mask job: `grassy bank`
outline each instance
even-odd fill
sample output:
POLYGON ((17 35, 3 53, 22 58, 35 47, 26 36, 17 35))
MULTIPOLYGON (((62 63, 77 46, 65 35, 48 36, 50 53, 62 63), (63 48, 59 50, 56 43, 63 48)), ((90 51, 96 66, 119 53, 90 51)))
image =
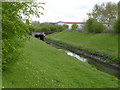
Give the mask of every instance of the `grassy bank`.
POLYGON ((25 42, 25 47, 23 48, 22 49, 26 57, 24 57, 24 60, 18 60, 16 63, 9 67, 9 69, 3 72, 2 83, 3 81, 3 86, 6 88, 49 88, 99 88, 113 88, 111 87, 117 88, 118 86, 118 79, 105 73, 99 71, 94 68, 88 64, 80 61, 73 57, 67 55, 65 52, 59 51, 55 48, 51 47, 45 43, 37 39, 33 38, 31 38, 30 41, 25 42))
POLYGON ((116 34, 109 34, 103 33, 99 34, 89 33, 85 33, 69 32, 59 32, 61 33, 57 33, 51 34, 45 37, 48 39, 52 40, 56 42, 61 43, 65 45, 68 45, 68 47, 71 47, 79 49, 84 51, 87 52, 100 56, 105 59, 111 60, 111 61, 113 60, 119 62, 118 57, 118 35, 116 34))
POLYGON ((2 82, 1 84, 2 80, 2 63, 1 65, 2 61, 0 58, 0 90, 2 87, 2 82))

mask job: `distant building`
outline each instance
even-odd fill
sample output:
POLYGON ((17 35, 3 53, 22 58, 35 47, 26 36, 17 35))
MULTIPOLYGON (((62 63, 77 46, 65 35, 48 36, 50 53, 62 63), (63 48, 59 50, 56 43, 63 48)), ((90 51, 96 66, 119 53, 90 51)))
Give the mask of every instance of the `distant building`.
POLYGON ((56 25, 56 23, 52 22, 43 22, 45 23, 40 23, 40 25, 46 25, 44 24, 51 25, 56 25))
MULTIPOLYGON (((56 22, 56 24, 61 25, 68 25, 69 27, 68 31, 69 30, 70 30, 72 26, 72 24, 76 23, 78 26, 78 30, 82 29, 82 25, 86 23, 87 22, 68 22, 58 21, 60 22, 56 22)), ((105 26, 109 29, 113 28, 112 27, 112 25, 108 23, 104 23, 105 26)))
MULTIPOLYGON (((78 26, 77 30, 81 30, 82 29, 82 25, 83 25, 87 22, 68 22, 61 21, 57 22, 46 22, 39 24, 42 25, 46 24, 51 25, 68 25, 70 27, 66 30, 71 30, 73 24, 76 23, 78 26)), ((109 29, 113 28, 112 27, 112 25, 108 23, 104 23, 105 26, 109 29)))
POLYGON ((76 23, 77 24, 79 29, 81 29, 83 24, 87 23, 85 22, 66 22, 60 21, 56 23, 59 25, 68 25, 70 30, 72 25, 72 24, 76 23))

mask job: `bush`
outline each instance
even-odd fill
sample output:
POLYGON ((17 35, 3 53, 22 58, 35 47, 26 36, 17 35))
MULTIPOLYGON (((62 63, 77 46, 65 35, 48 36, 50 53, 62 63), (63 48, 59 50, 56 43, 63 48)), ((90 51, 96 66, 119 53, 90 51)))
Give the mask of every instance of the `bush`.
POLYGON ((72 26, 72 30, 76 30, 78 27, 78 26, 75 22, 72 26))
POLYGON ((93 18, 89 18, 91 19, 88 19, 85 25, 85 30, 88 32, 93 32, 93 24, 95 20, 93 18))
POLYGON ((50 31, 56 31, 57 29, 56 25, 50 25, 50 31))
POLYGON ((60 25, 50 25, 50 31, 60 32, 64 30, 64 27, 60 25))
POLYGON ((65 30, 64 26, 58 25, 56 25, 57 29, 56 28, 56 32, 60 32, 64 30, 65 30))
POLYGON ((99 33, 103 32, 104 28, 103 24, 99 22, 94 22, 92 28, 93 26, 93 32, 98 33, 99 33))
POLYGON ((43 26, 39 26, 38 30, 42 32, 50 31, 50 26, 48 25, 41 25, 43 26))
POLYGON ((43 24, 45 25, 40 25, 42 26, 38 25, 34 27, 35 30, 33 31, 37 31, 44 32, 49 31, 60 32, 66 29, 64 28, 66 27, 59 25, 53 25, 43 24))
POLYGON ((118 21, 117 19, 113 25, 113 29, 115 33, 120 33, 120 30, 118 30, 118 27, 120 27, 120 23, 119 25, 118 21))
POLYGON ((103 24, 92 18, 91 18, 89 19, 88 19, 84 27, 84 29, 88 32, 100 33, 103 32, 103 31, 105 27, 103 24))
POLYGON ((64 24, 63 26, 65 30, 69 28, 69 26, 64 24))

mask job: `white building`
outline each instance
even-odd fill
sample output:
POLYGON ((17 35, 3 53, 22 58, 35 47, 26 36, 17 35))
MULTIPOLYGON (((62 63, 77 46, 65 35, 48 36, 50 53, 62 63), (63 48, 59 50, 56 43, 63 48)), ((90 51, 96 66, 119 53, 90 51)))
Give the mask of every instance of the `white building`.
POLYGON ((85 22, 66 22, 60 21, 56 23, 59 25, 68 25, 70 30, 72 25, 72 24, 76 23, 77 24, 79 29, 81 29, 83 24, 85 24, 85 22))

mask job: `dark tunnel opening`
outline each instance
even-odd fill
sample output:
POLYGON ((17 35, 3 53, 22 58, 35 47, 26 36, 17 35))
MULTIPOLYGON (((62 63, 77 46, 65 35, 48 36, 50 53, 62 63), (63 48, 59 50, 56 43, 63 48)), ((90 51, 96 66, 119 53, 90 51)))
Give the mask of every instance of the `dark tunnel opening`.
POLYGON ((44 41, 44 35, 35 35, 35 37, 43 41, 44 41))

